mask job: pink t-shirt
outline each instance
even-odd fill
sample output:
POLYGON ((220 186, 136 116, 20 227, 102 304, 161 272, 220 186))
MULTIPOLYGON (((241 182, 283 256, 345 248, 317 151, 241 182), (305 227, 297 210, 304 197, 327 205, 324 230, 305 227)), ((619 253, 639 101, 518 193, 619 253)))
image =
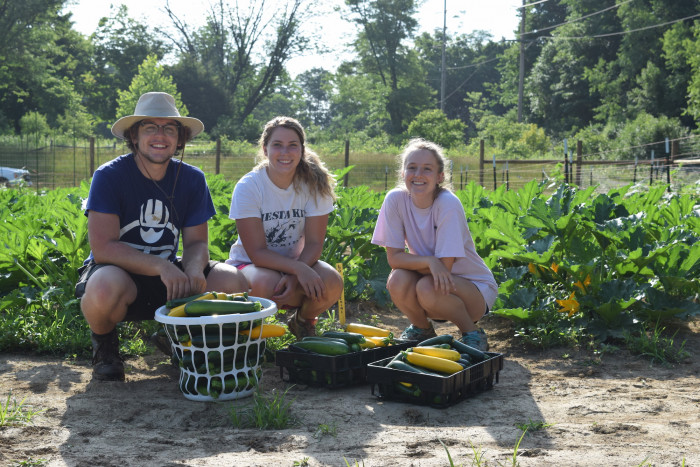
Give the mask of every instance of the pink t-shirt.
POLYGON ((451 272, 473 282, 484 296, 487 305, 491 310, 498 293, 498 286, 491 271, 477 252, 467 224, 465 212, 460 200, 450 191, 442 190, 431 206, 427 208, 419 208, 414 205, 407 191, 399 188, 390 191, 383 202, 372 238, 372 244, 393 248, 408 248, 409 253, 421 256, 454 257, 455 261, 451 272))

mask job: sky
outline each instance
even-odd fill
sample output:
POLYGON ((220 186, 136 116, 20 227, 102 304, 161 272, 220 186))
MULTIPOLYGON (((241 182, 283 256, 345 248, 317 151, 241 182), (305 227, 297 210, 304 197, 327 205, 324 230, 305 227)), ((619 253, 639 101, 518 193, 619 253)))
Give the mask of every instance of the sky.
MULTIPOLYGON (((492 34, 493 40, 514 39, 514 32, 518 27, 518 13, 516 8, 522 4, 520 0, 423 0, 417 16, 419 24, 419 33, 442 29, 446 13, 446 28, 448 36, 470 33, 475 30, 485 30, 492 34)), ((288 70, 292 76, 314 67, 324 68, 333 72, 343 58, 352 56, 346 51, 345 45, 354 39, 356 26, 352 22, 343 20, 340 13, 334 10, 335 6, 344 5, 344 0, 324 0, 313 2, 314 8, 320 9, 322 16, 306 26, 312 32, 332 51, 321 55, 310 53, 304 56, 292 58, 288 63, 288 70)), ((165 0, 72 0, 72 4, 66 10, 73 14, 74 29, 86 35, 93 33, 101 17, 110 15, 110 5, 124 4, 128 8, 129 16, 150 25, 171 23, 164 11, 165 0)), ((178 17, 187 19, 190 26, 196 27, 203 24, 210 4, 208 0, 170 0, 170 7, 178 17)), ((271 3, 277 3, 281 0, 267 1, 271 3)), ((245 5, 245 0, 239 1, 241 5, 245 5)))

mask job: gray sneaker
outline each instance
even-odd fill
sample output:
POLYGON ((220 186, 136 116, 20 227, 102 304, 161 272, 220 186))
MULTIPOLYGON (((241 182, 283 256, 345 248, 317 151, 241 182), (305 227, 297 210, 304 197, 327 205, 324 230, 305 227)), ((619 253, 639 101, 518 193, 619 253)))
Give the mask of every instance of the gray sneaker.
POLYGON ((309 336, 316 336, 315 328, 315 324, 316 320, 306 320, 302 322, 298 320, 298 309, 290 317, 287 324, 289 331, 299 340, 309 336))
POLYGON ((478 330, 464 333, 459 340, 463 343, 471 347, 475 348, 484 352, 489 350, 489 346, 487 337, 482 328, 478 330))
POLYGON ((436 333, 432 325, 427 329, 420 328, 415 326, 411 324, 404 330, 400 337, 401 340, 404 340, 420 342, 429 338, 436 337, 436 333))

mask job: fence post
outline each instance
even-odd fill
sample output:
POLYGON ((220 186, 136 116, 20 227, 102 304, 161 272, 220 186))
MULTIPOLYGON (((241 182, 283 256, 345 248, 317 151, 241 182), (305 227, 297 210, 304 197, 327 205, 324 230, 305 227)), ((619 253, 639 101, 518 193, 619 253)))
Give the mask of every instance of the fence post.
POLYGON ((89 148, 90 146, 89 155, 89 160, 90 176, 91 178, 94 173, 95 167, 95 138, 91 136, 89 139, 89 148))
MULTIPOLYGON (((350 144, 349 139, 346 139, 345 142, 344 166, 346 170, 349 165, 349 158, 350 144)), ((344 180, 343 183, 345 188, 349 187, 348 186, 348 181, 349 175, 347 172, 344 176, 344 180)))
POLYGON ((497 182, 496 163, 496 156, 494 152, 493 159, 493 185, 494 192, 497 188, 497 182))
POLYGON ((482 187, 484 187, 484 139, 480 140, 479 153, 479 182, 482 187))
POLYGON ((576 183, 579 186, 581 186, 582 180, 582 141, 578 139, 577 144, 577 150, 576 183))
POLYGON ((217 176, 220 172, 220 167, 221 147, 221 139, 217 137, 216 146, 216 158, 215 169, 215 173, 217 176))

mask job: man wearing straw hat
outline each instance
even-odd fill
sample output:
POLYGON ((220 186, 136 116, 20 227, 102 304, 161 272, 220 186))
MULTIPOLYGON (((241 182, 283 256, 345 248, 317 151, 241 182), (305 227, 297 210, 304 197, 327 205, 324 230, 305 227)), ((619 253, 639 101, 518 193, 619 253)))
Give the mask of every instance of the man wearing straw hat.
POLYGON ((90 327, 93 350, 93 379, 124 381, 124 366, 120 356, 117 322, 154 319, 154 311, 168 300, 210 291, 233 293, 248 290, 247 280, 235 267, 209 259, 207 221, 216 213, 203 171, 173 157, 184 151, 185 143, 204 130, 202 122, 195 118, 181 116, 171 95, 161 92, 149 92, 140 96, 133 115, 121 118, 112 126, 112 133, 118 138, 125 140, 130 152, 100 166, 94 174, 85 211, 88 221, 88 235, 91 251, 80 272, 75 295, 81 299, 81 309, 90 327), (177 257, 180 235, 182 239, 182 257, 177 257))

